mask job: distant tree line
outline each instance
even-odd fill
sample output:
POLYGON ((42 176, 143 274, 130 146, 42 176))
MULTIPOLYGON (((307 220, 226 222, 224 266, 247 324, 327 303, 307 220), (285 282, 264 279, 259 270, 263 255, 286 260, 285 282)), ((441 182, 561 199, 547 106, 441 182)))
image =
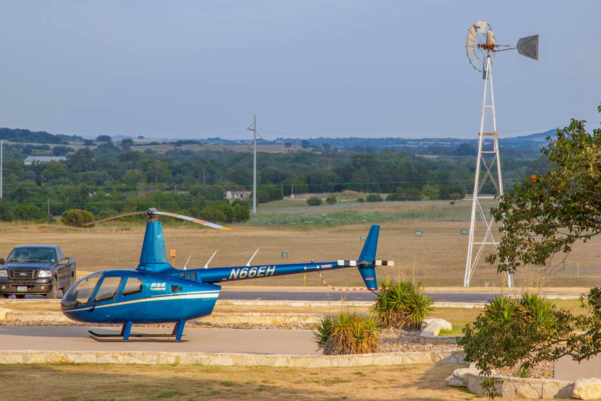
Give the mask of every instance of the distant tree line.
MULTIPOLYGON (((51 215, 60 215, 69 209, 83 209, 92 212, 96 217, 153 207, 221 222, 243 221, 248 218, 248 204, 243 202, 231 205, 224 199, 226 190, 233 188, 252 190, 252 154, 232 151, 184 150, 179 147, 161 154, 148 150, 142 153, 134 151, 132 140, 113 143, 110 137, 99 137, 91 143, 99 144, 94 149, 85 148, 75 151, 67 146, 54 146, 54 154, 66 155, 66 161, 26 166, 22 163, 31 147, 50 147, 46 145, 5 145, 4 176, 4 197, 0 209, 0 220, 14 219, 33 220, 46 218, 49 204, 51 215)), ((466 155, 451 155, 432 158, 399 151, 383 151, 368 153, 356 153, 348 151, 280 153, 259 153, 257 202, 267 202, 281 199, 291 194, 316 193, 333 193, 350 190, 375 194, 389 194, 384 198, 389 201, 450 199, 460 199, 472 191, 476 159, 471 148, 463 147, 466 155)), ((546 158, 528 159, 502 157, 505 186, 536 171, 547 171, 550 165, 546 158)), ((484 192, 495 193, 490 182, 483 188, 484 192)))

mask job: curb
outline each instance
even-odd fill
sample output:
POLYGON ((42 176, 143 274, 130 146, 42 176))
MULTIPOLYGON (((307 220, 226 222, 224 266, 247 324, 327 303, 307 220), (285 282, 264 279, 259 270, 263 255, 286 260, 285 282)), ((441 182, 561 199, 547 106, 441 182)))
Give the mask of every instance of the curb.
POLYGON ((463 364, 464 355, 463 351, 413 352, 381 353, 331 356, 316 355, 310 356, 284 355, 234 354, 185 353, 173 352, 156 352, 134 351, 110 352, 80 351, 8 351, 0 351, 0 364, 37 364, 60 363, 123 364, 163 365, 179 364, 184 365, 233 366, 257 366, 313 368, 324 367, 379 366, 443 363, 448 364, 463 364))

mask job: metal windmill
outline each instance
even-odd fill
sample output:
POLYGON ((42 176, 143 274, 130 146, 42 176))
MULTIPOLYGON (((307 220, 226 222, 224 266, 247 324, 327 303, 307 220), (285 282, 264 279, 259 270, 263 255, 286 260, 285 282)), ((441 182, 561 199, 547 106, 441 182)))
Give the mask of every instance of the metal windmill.
MULTIPOLYGON (((472 203, 471 219, 468 250, 464 282, 464 286, 468 287, 480 258, 486 245, 492 245, 496 253, 498 244, 493 235, 493 218, 487 216, 482 207, 480 201, 484 199, 494 199, 494 196, 481 196, 481 192, 489 179, 498 195, 503 195, 503 187, 495 109, 492 73, 492 66, 498 52, 517 49, 518 53, 527 57, 538 60, 538 35, 521 38, 515 47, 497 44, 493 31, 488 23, 483 20, 479 20, 468 29, 466 48, 467 56, 471 65, 477 70, 482 72, 485 81, 477 160, 472 203), (475 238, 475 231, 483 225, 484 231, 484 237, 475 238)), ((513 286, 513 276, 508 274, 507 285, 513 286)))

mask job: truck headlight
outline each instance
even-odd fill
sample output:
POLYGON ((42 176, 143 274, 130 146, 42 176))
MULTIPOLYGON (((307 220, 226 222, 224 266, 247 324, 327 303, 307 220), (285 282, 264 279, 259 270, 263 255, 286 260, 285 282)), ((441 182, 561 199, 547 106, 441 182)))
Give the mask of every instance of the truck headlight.
POLYGON ((47 278, 52 277, 52 271, 46 270, 40 270, 39 273, 38 277, 41 278, 47 278))
POLYGON ((0 277, 8 277, 8 273, 7 270, 0 270, 0 277))

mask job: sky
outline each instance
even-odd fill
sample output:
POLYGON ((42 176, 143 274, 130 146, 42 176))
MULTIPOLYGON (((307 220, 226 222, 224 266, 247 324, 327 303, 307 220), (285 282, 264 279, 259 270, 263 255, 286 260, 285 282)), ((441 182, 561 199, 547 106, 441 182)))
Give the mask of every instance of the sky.
POLYGON ((498 128, 501 137, 525 135, 567 125, 571 118, 588 120, 588 128, 598 128, 601 117, 596 107, 601 101, 601 1, 481 1, 297 1, 293 0, 213 1, 104 1, 0 0, 0 126, 88 137, 124 135, 157 138, 250 138, 253 134, 245 130, 257 115, 257 129, 263 138, 356 137, 462 137, 475 139, 479 128, 484 80, 468 63, 465 49, 467 30, 479 18, 489 21, 499 44, 515 45, 520 37, 540 34, 539 61, 529 59, 511 51, 498 54, 493 67, 498 128))

